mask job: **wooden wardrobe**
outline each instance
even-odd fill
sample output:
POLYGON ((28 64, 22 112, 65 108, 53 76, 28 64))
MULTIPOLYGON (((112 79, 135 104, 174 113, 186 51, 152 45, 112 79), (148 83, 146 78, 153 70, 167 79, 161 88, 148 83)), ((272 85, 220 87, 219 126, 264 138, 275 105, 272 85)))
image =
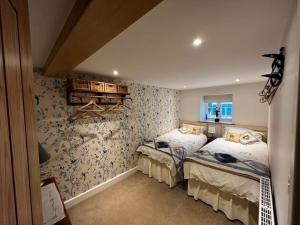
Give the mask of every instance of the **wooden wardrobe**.
POLYGON ((33 86, 31 50, 28 9, 27 0, 0 0, 0 33, 0 122, 0 225, 42 225, 42 214, 40 184, 39 165, 35 119, 35 110, 33 86))

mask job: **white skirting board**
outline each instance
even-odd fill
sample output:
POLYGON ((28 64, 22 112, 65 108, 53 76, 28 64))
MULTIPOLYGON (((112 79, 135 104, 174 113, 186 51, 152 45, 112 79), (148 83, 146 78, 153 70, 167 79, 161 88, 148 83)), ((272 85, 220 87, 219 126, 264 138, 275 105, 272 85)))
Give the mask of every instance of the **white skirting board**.
POLYGON ((89 190, 74 197, 70 199, 65 201, 64 203, 67 209, 81 202, 82 201, 87 199, 102 191, 119 182, 123 180, 129 176, 133 174, 137 171, 137 167, 135 167, 123 173, 118 175, 113 178, 102 183, 94 187, 89 190))

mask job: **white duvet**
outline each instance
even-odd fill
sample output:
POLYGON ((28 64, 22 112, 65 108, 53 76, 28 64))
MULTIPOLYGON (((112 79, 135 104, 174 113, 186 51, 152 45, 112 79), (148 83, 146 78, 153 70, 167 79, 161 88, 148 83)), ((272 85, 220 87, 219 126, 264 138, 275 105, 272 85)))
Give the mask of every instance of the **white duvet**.
MULTIPOLYGON (((184 179, 193 179, 200 180, 204 182, 219 188, 222 191, 234 194, 242 198, 246 198, 250 201, 257 203, 259 199, 259 182, 254 180, 208 167, 192 162, 184 162, 184 179)), ((217 152, 222 153, 226 153, 230 154, 240 160, 253 160, 263 164, 268 167, 269 166, 268 159, 268 153, 267 144, 262 141, 247 145, 244 145, 240 143, 231 142, 227 141, 223 138, 217 138, 217 139, 206 145, 201 149, 215 153, 217 152)))
POLYGON ((197 150, 201 148, 207 141, 207 139, 206 135, 202 134, 197 135, 189 134, 185 134, 181 133, 178 129, 175 129, 161 136, 156 138, 156 141, 164 141, 168 142, 171 147, 184 147, 186 151, 186 154, 189 155, 193 153, 197 150))
MULTIPOLYGON (((171 147, 184 147, 186 151, 186 154, 189 155, 200 149, 207 141, 207 139, 206 135, 202 134, 198 135, 188 134, 183 134, 177 129, 176 129, 156 138, 156 141, 164 141, 168 142, 171 147)), ((177 172, 175 163, 172 157, 169 155, 165 153, 158 151, 155 149, 143 145, 138 147, 137 152, 140 152, 147 156, 164 164, 170 169, 172 177, 173 176, 175 176, 177 172)))
POLYGON ((240 160, 253 160, 263 164, 267 167, 269 165, 268 160, 268 152, 267 145, 266 143, 261 141, 246 145, 239 143, 227 141, 226 142, 225 138, 218 138, 203 147, 202 150, 211 151, 209 152, 216 153, 226 153, 231 155, 235 157, 240 160))

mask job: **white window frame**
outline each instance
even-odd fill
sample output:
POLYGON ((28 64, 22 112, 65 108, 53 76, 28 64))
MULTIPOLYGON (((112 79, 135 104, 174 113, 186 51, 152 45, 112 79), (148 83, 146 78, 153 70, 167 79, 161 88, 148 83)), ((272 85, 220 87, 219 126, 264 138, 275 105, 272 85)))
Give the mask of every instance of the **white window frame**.
POLYGON ((217 117, 215 115, 211 116, 208 114, 208 107, 209 109, 208 104, 210 103, 214 104, 214 103, 218 106, 219 103, 217 102, 210 102, 206 103, 206 108, 205 108, 207 116, 207 120, 213 120, 217 117))
POLYGON ((211 121, 213 122, 216 117, 215 115, 210 116, 208 113, 208 107, 209 109, 208 105, 209 103, 213 103, 217 104, 218 109, 219 107, 220 112, 219 116, 220 122, 230 122, 228 123, 232 122, 233 116, 233 105, 232 100, 230 103, 229 101, 225 102, 217 102, 213 101, 215 102, 206 102, 205 105, 205 113, 207 116, 207 121, 211 121), (222 104, 231 104, 232 106, 232 116, 222 116, 222 104))

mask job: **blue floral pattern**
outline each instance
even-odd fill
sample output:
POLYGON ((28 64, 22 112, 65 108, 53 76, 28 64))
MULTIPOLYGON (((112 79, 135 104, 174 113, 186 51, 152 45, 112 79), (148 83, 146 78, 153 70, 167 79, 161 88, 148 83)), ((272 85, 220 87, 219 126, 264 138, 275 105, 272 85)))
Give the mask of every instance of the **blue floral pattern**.
MULTIPOLYGON (((127 102, 131 109, 126 110, 123 115, 114 115, 71 122, 67 118, 75 112, 76 107, 66 105, 66 79, 58 79, 42 76, 36 73, 35 76, 35 97, 37 109, 37 120, 39 141, 51 155, 51 159, 40 167, 43 172, 42 179, 53 176, 55 177, 63 197, 66 200, 86 191, 93 187, 126 171, 136 166, 137 162, 137 156, 135 151, 142 142, 144 138, 152 138, 165 133, 173 129, 178 126, 179 118, 179 102, 178 91, 139 84, 126 81, 114 80, 106 80, 108 81, 128 85, 129 90, 132 101, 127 102)), ((95 77, 78 75, 74 76, 87 79, 95 79, 95 77)))

